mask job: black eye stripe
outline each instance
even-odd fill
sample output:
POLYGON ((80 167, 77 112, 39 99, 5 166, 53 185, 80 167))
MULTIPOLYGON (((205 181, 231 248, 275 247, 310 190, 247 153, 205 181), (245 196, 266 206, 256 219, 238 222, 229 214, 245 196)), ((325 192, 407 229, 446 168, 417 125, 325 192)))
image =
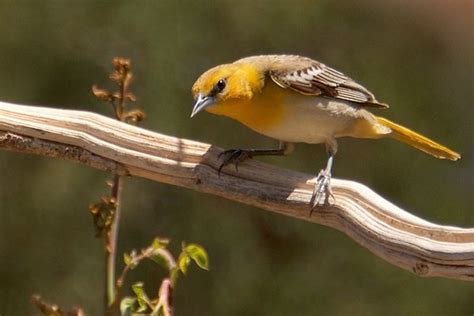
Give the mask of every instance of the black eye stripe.
POLYGON ((226 81, 225 79, 221 79, 216 83, 212 89, 209 94, 209 96, 216 96, 216 95, 224 90, 226 86, 226 81))

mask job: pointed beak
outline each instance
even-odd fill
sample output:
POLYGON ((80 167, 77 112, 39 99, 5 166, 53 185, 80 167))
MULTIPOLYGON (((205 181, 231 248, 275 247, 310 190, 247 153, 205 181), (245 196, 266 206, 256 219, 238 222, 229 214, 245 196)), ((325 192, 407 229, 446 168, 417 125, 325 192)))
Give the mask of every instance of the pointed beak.
POLYGON ((190 117, 192 118, 193 117, 200 112, 210 105, 214 104, 216 98, 208 96, 204 96, 203 94, 199 94, 196 98, 195 100, 193 109, 190 117))

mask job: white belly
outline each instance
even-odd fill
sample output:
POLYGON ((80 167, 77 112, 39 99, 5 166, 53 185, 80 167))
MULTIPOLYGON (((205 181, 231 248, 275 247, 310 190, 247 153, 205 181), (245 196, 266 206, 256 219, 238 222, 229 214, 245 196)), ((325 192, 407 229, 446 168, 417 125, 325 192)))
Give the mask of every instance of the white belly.
POLYGON ((355 122, 366 114, 370 115, 367 111, 358 109, 347 102, 321 97, 296 96, 289 99, 287 105, 284 109, 283 119, 274 127, 257 131, 269 137, 288 142, 301 142, 313 144, 322 143, 339 136, 343 136, 344 131, 350 128, 355 122))

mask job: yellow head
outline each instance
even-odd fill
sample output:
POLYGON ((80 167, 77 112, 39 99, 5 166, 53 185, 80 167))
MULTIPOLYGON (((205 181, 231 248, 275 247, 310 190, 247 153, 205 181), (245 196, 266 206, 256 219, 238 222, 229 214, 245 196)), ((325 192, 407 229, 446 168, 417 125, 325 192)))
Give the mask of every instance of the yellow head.
POLYGON ((225 109, 226 105, 240 101, 250 100, 255 94, 260 92, 264 84, 264 73, 259 72, 256 68, 249 64, 236 63, 232 64, 226 64, 215 67, 207 71, 199 77, 192 87, 192 91, 195 102, 191 117, 205 109, 211 112, 217 113, 225 115, 225 109))

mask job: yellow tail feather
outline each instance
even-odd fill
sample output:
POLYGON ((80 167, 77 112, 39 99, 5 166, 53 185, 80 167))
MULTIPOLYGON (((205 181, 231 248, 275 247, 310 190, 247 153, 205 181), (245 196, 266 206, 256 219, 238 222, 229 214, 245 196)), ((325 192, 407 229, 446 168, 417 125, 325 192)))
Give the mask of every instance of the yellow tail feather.
POLYGON ((460 154, 429 139, 409 129, 388 120, 382 117, 376 117, 378 123, 382 125, 391 129, 392 133, 386 135, 405 143, 418 149, 437 158, 442 159, 447 159, 455 161, 461 158, 460 154))

